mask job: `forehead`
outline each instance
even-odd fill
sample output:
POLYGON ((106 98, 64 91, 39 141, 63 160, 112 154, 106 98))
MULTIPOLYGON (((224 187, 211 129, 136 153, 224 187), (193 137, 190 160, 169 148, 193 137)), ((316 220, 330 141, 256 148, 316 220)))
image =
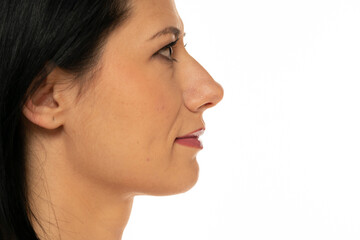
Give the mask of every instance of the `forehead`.
POLYGON ((140 54, 146 54, 147 52, 142 50, 155 48, 154 44, 165 44, 165 42, 160 40, 158 41, 149 41, 154 35, 165 28, 172 27, 177 28, 183 32, 183 24, 177 11, 173 0, 130 0, 131 5, 130 14, 124 23, 118 28, 113 31, 108 38, 107 43, 102 56, 104 64, 104 66, 109 65, 116 62, 120 64, 124 67, 131 62, 130 59, 138 60, 138 57, 143 56, 140 54), (121 61, 122 58, 126 58, 126 61, 121 61))
POLYGON ((172 26, 177 28, 183 30, 182 22, 180 17, 177 11, 174 0, 131 0, 132 8, 132 12, 129 21, 132 22, 132 25, 136 25, 139 30, 150 29, 154 31, 159 30, 165 27, 172 26))

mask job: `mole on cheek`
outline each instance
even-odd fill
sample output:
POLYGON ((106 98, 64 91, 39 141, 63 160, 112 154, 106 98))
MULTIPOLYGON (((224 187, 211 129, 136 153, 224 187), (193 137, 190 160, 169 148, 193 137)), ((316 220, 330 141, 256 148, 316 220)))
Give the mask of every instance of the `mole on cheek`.
POLYGON ((158 112, 164 111, 165 110, 165 106, 163 105, 161 105, 157 107, 158 112))

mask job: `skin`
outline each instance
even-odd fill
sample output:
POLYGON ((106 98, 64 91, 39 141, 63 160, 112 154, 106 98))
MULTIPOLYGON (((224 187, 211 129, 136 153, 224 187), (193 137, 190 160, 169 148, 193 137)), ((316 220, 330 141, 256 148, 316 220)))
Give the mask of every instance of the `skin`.
POLYGON ((45 83, 26 103, 23 109, 24 121, 26 128, 27 176, 30 204, 36 217, 44 228, 47 236, 33 218, 34 229, 42 239, 88 239, 117 240, 121 238, 129 218, 134 197, 138 195, 168 195, 186 192, 197 182, 199 171, 196 155, 200 149, 181 145, 174 142, 175 138, 187 134, 204 126, 202 115, 205 110, 217 104, 223 97, 223 89, 186 51, 183 40, 184 27, 172 0, 132 0, 133 6, 131 15, 124 25, 114 31, 109 37, 100 60, 98 69, 90 87, 86 89, 80 100, 76 98, 78 87, 70 87, 70 75, 58 68, 54 69, 47 78, 45 83), (173 48, 173 56, 178 62, 169 62, 169 49, 158 51, 177 39, 173 32, 150 39, 158 32, 170 26, 180 30, 179 40, 173 48))

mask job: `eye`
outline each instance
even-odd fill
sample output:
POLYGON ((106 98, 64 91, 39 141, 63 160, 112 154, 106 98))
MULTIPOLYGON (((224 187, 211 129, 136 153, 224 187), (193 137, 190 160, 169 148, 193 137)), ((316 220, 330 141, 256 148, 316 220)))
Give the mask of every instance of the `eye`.
POLYGON ((155 55, 157 54, 163 57, 167 60, 173 62, 177 62, 177 60, 176 59, 172 57, 174 52, 173 47, 175 46, 179 39, 175 40, 177 41, 172 42, 164 47, 158 51, 155 55))
POLYGON ((165 57, 170 60, 176 60, 172 58, 173 52, 173 47, 171 46, 166 46, 166 47, 162 49, 157 53, 165 57))

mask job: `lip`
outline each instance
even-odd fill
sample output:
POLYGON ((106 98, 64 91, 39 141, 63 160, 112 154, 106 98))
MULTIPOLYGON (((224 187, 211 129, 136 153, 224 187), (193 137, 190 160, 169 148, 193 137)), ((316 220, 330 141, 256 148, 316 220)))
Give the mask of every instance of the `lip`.
POLYGON ((199 129, 198 129, 183 136, 179 137, 177 137, 177 139, 190 138, 196 137, 197 138, 199 137, 204 133, 205 129, 206 128, 201 128, 199 129))
POLYGON ((175 141, 177 143, 185 146, 194 148, 203 149, 203 147, 202 143, 198 138, 204 133, 205 129, 206 128, 201 128, 192 132, 180 137, 176 138, 175 141))

